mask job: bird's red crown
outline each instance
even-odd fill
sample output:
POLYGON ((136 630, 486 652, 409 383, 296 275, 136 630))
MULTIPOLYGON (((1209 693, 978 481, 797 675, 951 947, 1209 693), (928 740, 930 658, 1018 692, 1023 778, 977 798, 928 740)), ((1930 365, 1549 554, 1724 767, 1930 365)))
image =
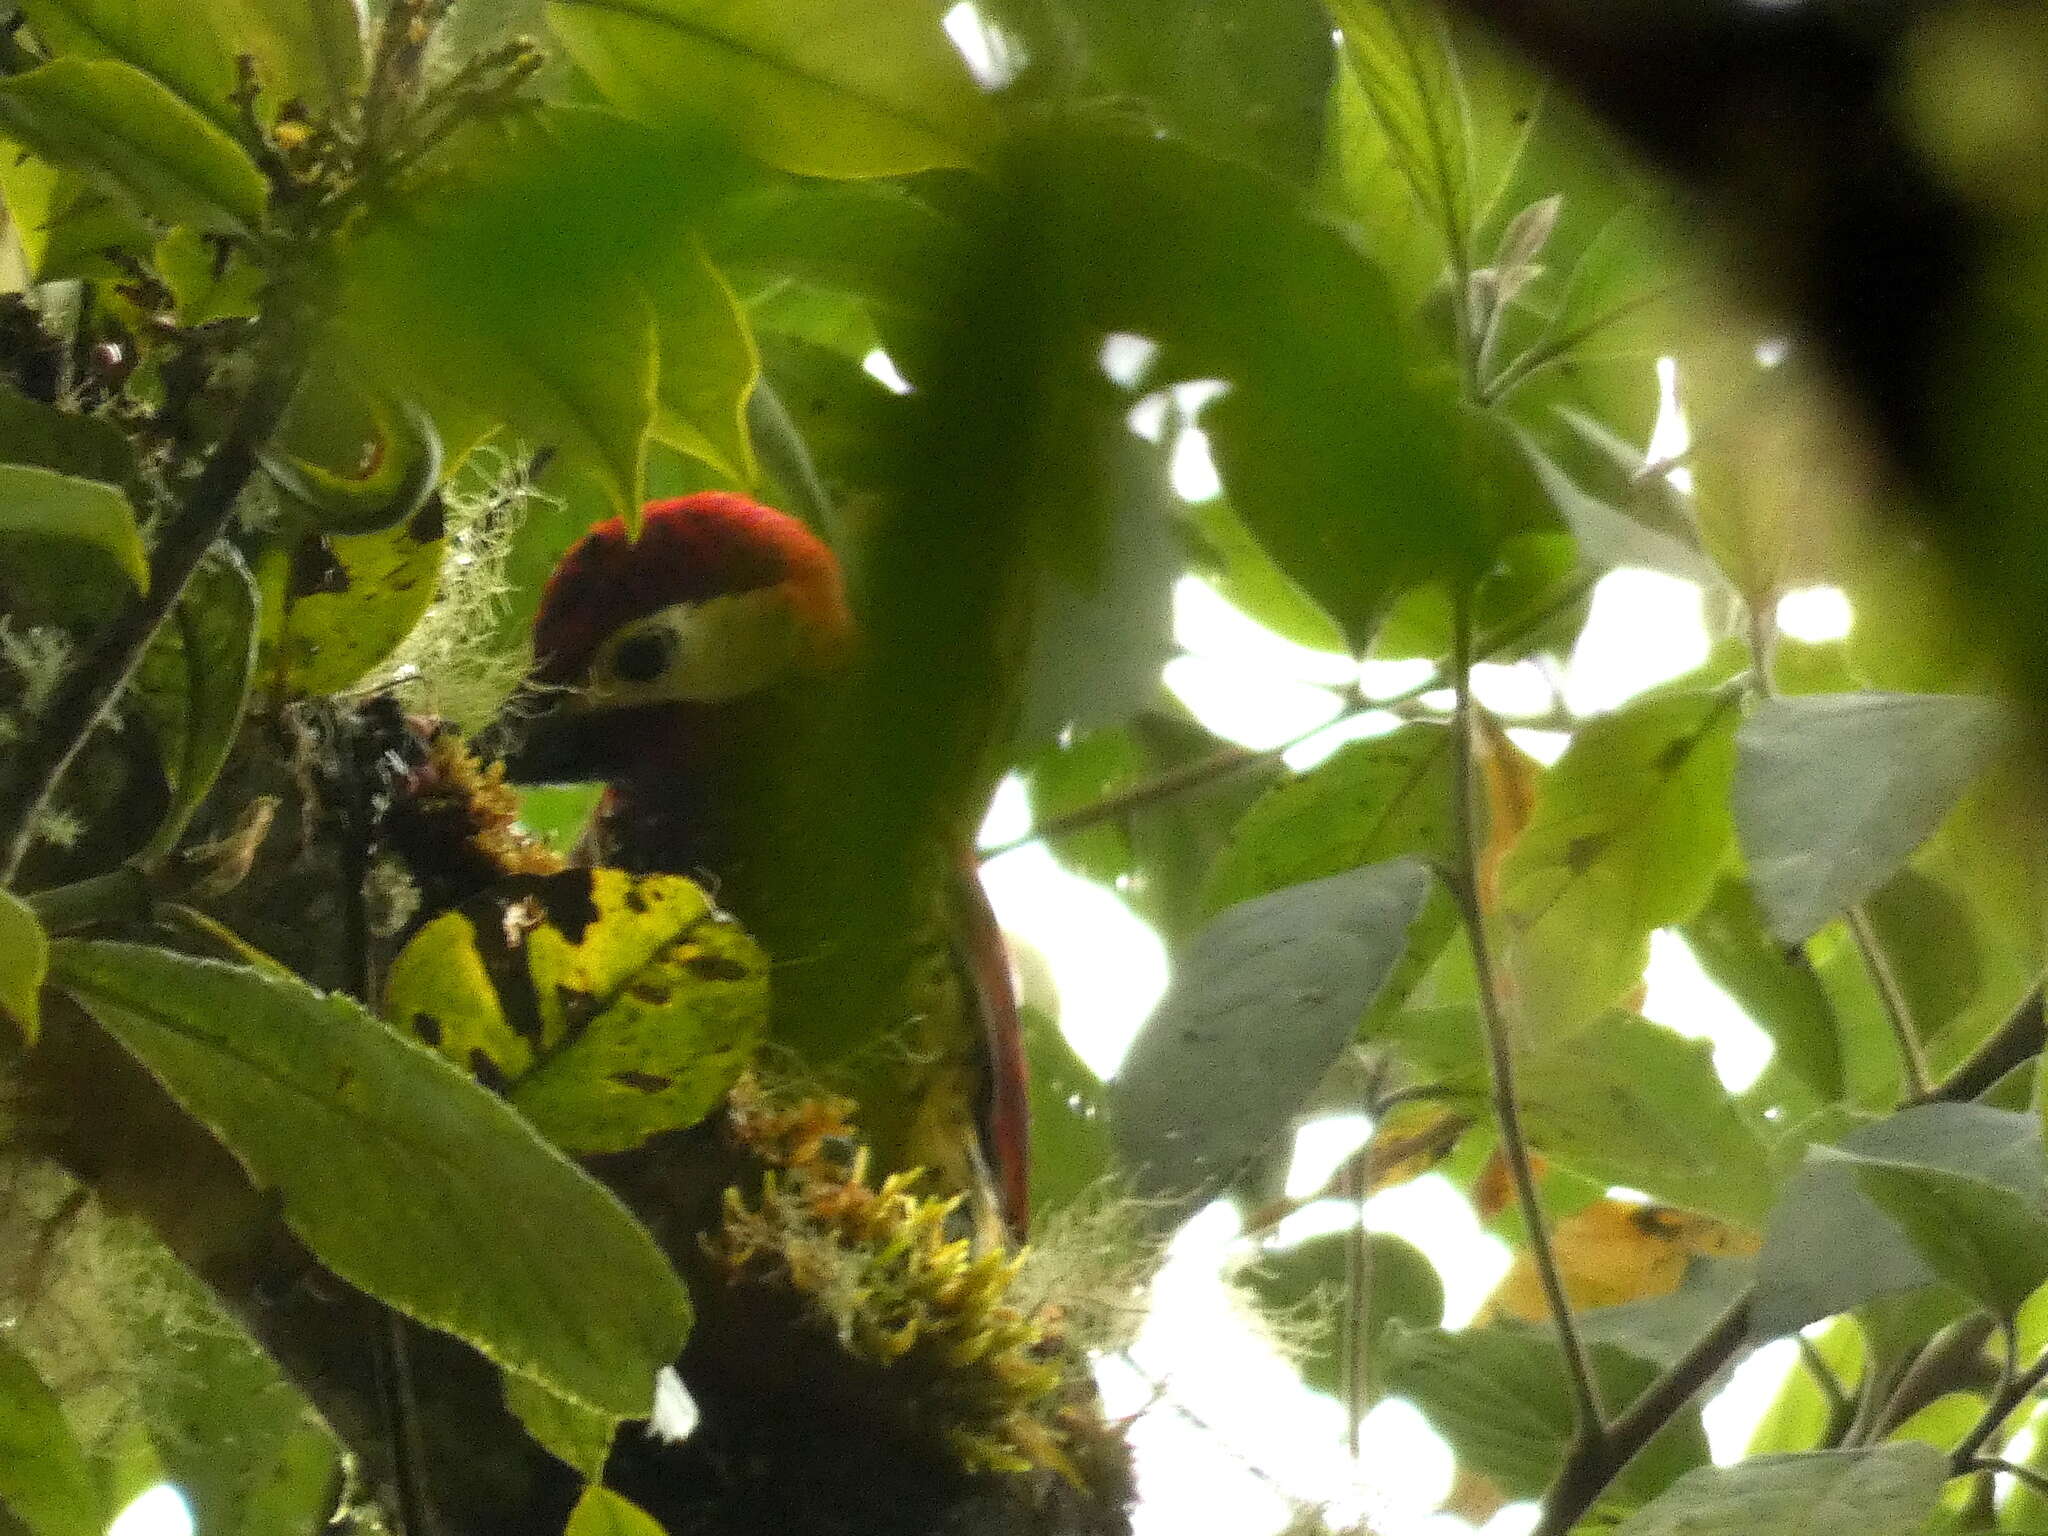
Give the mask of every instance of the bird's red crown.
POLYGON ((576 680, 606 637, 622 625, 672 605, 778 586, 813 639, 820 661, 842 655, 854 634, 839 564, 831 549, 798 519, 734 493, 706 492, 647 504, 636 539, 617 516, 595 526, 565 554, 545 588, 533 631, 538 680, 559 685, 576 680))

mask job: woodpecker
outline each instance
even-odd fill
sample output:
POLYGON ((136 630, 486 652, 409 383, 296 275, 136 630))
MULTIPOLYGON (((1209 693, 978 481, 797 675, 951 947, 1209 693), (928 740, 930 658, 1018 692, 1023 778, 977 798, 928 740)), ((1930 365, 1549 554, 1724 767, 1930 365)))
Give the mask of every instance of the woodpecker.
MULTIPOLYGON (((697 878, 787 966, 806 957, 775 953, 778 934, 797 929, 775 905, 790 898, 771 876, 795 824, 791 801, 818 772, 819 727, 860 646, 838 558, 799 519, 736 494, 709 492, 648 504, 636 538, 617 517, 594 527, 562 557, 544 590, 533 632, 534 668, 508 714, 507 776, 519 783, 603 782, 606 788, 577 857, 590 863, 697 878)), ((884 1163, 924 1165, 976 1205, 981 1229, 1021 1236, 1026 1220, 1026 1103, 1018 1016, 1003 945, 964 835, 929 865, 939 872, 899 1014, 902 1039, 881 1054, 898 1066, 864 1076, 862 1093, 909 1096, 915 1104, 861 1103, 864 1123, 900 1128, 881 1139, 884 1163)))

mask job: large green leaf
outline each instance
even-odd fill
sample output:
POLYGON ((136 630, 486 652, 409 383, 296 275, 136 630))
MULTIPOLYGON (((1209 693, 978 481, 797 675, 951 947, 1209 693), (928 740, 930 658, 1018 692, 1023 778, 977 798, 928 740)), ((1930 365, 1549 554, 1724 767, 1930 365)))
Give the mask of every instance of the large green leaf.
POLYGON ((270 109, 295 96, 317 114, 341 105, 363 83, 362 10, 356 0, 203 0, 191 7, 170 7, 151 0, 25 0, 21 10, 44 46, 55 55, 122 61, 153 77, 195 109, 229 129, 239 120, 231 96, 237 86, 236 55, 251 55, 270 109))
MULTIPOLYGON (((1395 1322, 1382 1333, 1379 1366, 1386 1391, 1412 1399, 1452 1445, 1462 1463, 1492 1479, 1509 1498, 1532 1498, 1548 1487, 1573 1436, 1573 1406, 1556 1340, 1547 1330, 1517 1323, 1497 1323, 1456 1333, 1410 1329, 1395 1322)), ((1696 1409, 1678 1412, 1610 1487, 1608 1500, 1625 1508, 1649 1500, 1683 1474, 1707 1462, 1707 1448, 1696 1409)), ((1655 1367, 1612 1345, 1593 1345, 1590 1352, 1605 1404, 1617 1412, 1642 1392, 1656 1374, 1655 1367)))
POLYGON ((1728 1095, 1714 1069, 1712 1047, 1630 1014, 1610 1014, 1579 1035, 1529 1054, 1518 1075, 1524 1115, 1531 1143, 1567 1168, 1602 1182, 1638 1188, 1670 1203, 1716 1215, 1747 1226, 1760 1226, 1772 1203, 1776 1184, 1766 1147, 1728 1095))
POLYGON ((1992 700, 1959 695, 1862 693, 1779 698, 1760 704, 1739 730, 1733 797, 1736 826, 1759 902, 1779 939, 1796 943, 1876 890, 1933 830, 2010 734, 2006 712, 1992 700))
POLYGON ((108 1517, 102 1492, 54 1393, 7 1338, 0 1334, 0 1518, 11 1514, 30 1536, 100 1536, 108 1517))
POLYGON ((416 200, 365 224, 340 254, 346 292, 341 331, 353 365, 378 393, 415 402, 431 413, 454 460, 491 432, 508 428, 526 443, 549 446, 563 465, 601 483, 615 512, 635 517, 643 498, 644 442, 662 404, 716 446, 734 447, 735 421, 713 422, 703 391, 706 377, 723 379, 729 409, 752 379, 735 357, 730 311, 720 318, 692 300, 708 286, 701 252, 689 236, 690 222, 735 175, 730 156, 593 109, 549 106, 527 114, 496 135, 460 135, 444 152, 445 175, 416 200), (722 326, 717 356, 677 356, 673 396, 664 403, 658 395, 663 330, 682 348, 706 324, 722 326))
POLYGON ((252 160, 232 138, 150 76, 119 60, 62 59, 0 82, 0 131, 47 161, 74 170, 154 219, 247 237, 262 224, 268 194, 267 184, 252 160))
POLYGON ((752 486, 759 477, 746 420, 746 403, 759 375, 759 360, 752 337, 731 286, 701 250, 693 249, 686 258, 673 262, 652 289, 660 357, 657 409, 651 428, 655 437, 708 463, 739 484, 752 486))
POLYGON ((1267 792, 1241 818, 1211 868, 1203 899, 1210 912, 1295 884, 1408 854, 1448 864, 1454 856, 1451 729, 1436 723, 1412 723, 1384 736, 1348 743, 1323 762, 1267 792))
POLYGON ((1408 933, 1428 894, 1431 878, 1419 863, 1404 858, 1301 884, 1232 907, 1208 923, 1191 941, 1163 1000, 1144 1026, 1111 1087, 1112 1130, 1138 1191, 1163 1201, 1191 1202, 1214 1192, 1291 1121, 1324 1073, 1353 1039, 1359 1023, 1407 947, 1408 933))
POLYGON ((1328 15, 1316 0, 1242 0, 1224 7, 1197 0, 1065 0, 1057 7, 1033 7, 1027 3, 982 7, 982 12, 1021 32, 1025 57, 1064 48, 1080 56, 1101 83, 1095 87, 1162 129, 1218 155, 1243 160, 1292 179, 1307 181, 1317 167, 1324 129, 1324 103, 1334 63, 1328 15))
POLYGON ((1232 387, 1202 415, 1235 510, 1282 570, 1339 623, 1355 648, 1364 648, 1392 596, 1424 581, 1475 575, 1486 567, 1495 537, 1481 483, 1467 469, 1485 451, 1485 424, 1459 416, 1447 395, 1418 382, 1417 363, 1384 276, 1285 183, 1163 139, 1068 127, 1032 138, 1017 157, 1047 244, 1043 269, 1080 321, 1098 332, 1131 332, 1161 343, 1160 378, 1218 378, 1232 387))
MULTIPOLYGON (((36 466, 63 474, 120 487, 133 495, 141 482, 135 449, 123 432, 109 420, 43 403, 8 388, 0 388, 0 460, 10 465, 36 466)), ((135 559, 132 541, 123 533, 118 557, 125 562, 135 559)))
POLYGON ((1635 984, 1646 964, 1650 932, 1686 920, 1706 901, 1733 838, 1725 794, 1734 763, 1736 700, 1728 693, 1682 693, 1640 700, 1584 726, 1539 789, 1532 820, 1501 865, 1501 916, 1509 967, 1527 1037, 1538 1042, 1585 1028, 1635 984))
POLYGON ((1190 507, 1188 517, 1198 543, 1195 565, 1226 600, 1266 628, 1295 643, 1328 653, 1345 650, 1345 638, 1332 619, 1267 555, 1225 497, 1217 496, 1190 507))
POLYGON ((1876 1536, 1920 1536, 1936 1506, 1947 1474, 1947 1458, 1934 1447, 1916 1442, 1902 1442, 1868 1449, 1757 1457, 1732 1466, 1696 1469, 1618 1527, 1614 1536, 1876 1536))
POLYGON ((226 760, 238 731, 256 663, 260 608, 256 585, 239 555, 226 547, 195 572, 167 623, 146 652, 135 679, 136 698, 155 733, 171 790, 171 803, 144 856, 156 856, 172 849, 207 795, 226 760))
POLYGON ((1942 1277, 1895 1222, 1868 1195, 1859 1179, 1860 1159, 1960 1176, 2003 1190, 2008 1201, 2039 1211, 2044 1197, 2040 1124, 2031 1115, 1974 1105, 1937 1104, 1910 1109, 1852 1131, 1839 1142, 1840 1153, 1817 1148, 1786 1183, 1769 1222, 1758 1261, 1752 1332, 1757 1338, 1775 1337, 1878 1298, 1928 1285, 1942 1277))
POLYGON ((1940 1277, 2009 1320, 2048 1277, 2048 1182, 2036 1177, 2032 1199, 2018 1198, 2010 1185, 1924 1165, 1836 1152, 1852 1160, 1861 1189, 1900 1227, 1916 1250, 1940 1277))
POLYGON ((34 1045, 40 1025, 39 995, 48 967, 48 940, 33 910, 11 893, 0 889, 0 1018, 12 1026, 22 1044, 34 1045))
POLYGON ((107 484, 25 464, 0 464, 0 539, 68 540, 85 544, 108 556, 139 592, 148 588, 148 563, 133 508, 122 492, 107 484))
POLYGON ((1128 720, 1155 697, 1162 669, 1174 653, 1171 593, 1186 560, 1173 520, 1177 504, 1169 486, 1167 454, 1127 430, 1125 399, 1097 380, 1061 389, 1046 434, 1065 445, 1035 490, 1052 509, 1044 515, 1047 527, 1073 531, 1048 555, 1033 603, 1034 635, 1024 672, 1019 741, 1029 744, 1128 720))
MULTIPOLYGON (((1272 788, 1245 813, 1210 866, 1202 900, 1210 916, 1238 902, 1349 869, 1410 854, 1447 866, 1455 856, 1451 810, 1451 732, 1441 724, 1411 723, 1386 736, 1346 744, 1323 763, 1272 788)), ((1373 1009, 1375 1019, 1405 1000, 1456 928, 1455 907, 1447 890, 1434 886, 1410 931, 1408 948, 1373 1009)))
POLYGON ((457 1064, 499 1086, 532 1123, 558 1145, 577 1153, 623 1152, 660 1132, 696 1123, 719 1102, 744 1068, 766 1024, 766 965, 759 951, 694 882, 675 875, 634 876, 615 869, 577 869, 551 877, 517 897, 518 918, 492 899, 433 919, 412 938, 391 965, 384 1002, 385 1015, 457 1064))
POLYGON ((66 941, 55 947, 52 967, 63 985, 237 1156, 258 1182, 278 1189, 286 1222, 334 1272, 413 1317, 461 1336, 495 1361, 593 1409, 629 1416, 648 1411, 656 1371, 675 1357, 690 1327, 689 1298, 656 1245, 609 1193, 550 1148, 516 1113, 439 1057, 396 1034, 351 1001, 279 976, 122 943, 66 941))
POLYGON ((1834 1011, 1810 961, 1798 950, 1781 948, 1767 935, 1749 884, 1726 876, 1719 880, 1709 901, 1682 926, 1683 936, 1709 977, 1726 990, 1775 1043, 1776 1059, 1825 1101, 1841 1099, 1845 1089, 1844 1067, 1834 1011))
POLYGON ((599 1479, 611 1448, 619 1422, 615 1415, 594 1412, 556 1394, 527 1377, 508 1374, 504 1381, 505 1405, 542 1447, 588 1479, 599 1479))
POLYGON ((152 1244, 135 1258, 146 1266, 148 1285, 164 1288, 177 1304, 139 1320, 137 1344, 151 1352, 152 1366, 139 1380, 138 1402, 164 1477, 176 1484, 191 1509, 197 1530, 229 1536, 311 1532, 332 1508, 340 1454, 338 1443, 271 1359, 216 1307, 206 1290, 168 1252, 152 1244))
POLYGON ((549 25, 565 48, 613 104, 656 125, 716 125, 750 152, 787 169, 820 176, 875 176, 979 163, 993 146, 997 127, 994 110, 939 27, 939 8, 925 0, 876 0, 855 8, 825 0, 789 0, 773 6, 736 6, 717 0, 554 0, 547 8, 549 25))

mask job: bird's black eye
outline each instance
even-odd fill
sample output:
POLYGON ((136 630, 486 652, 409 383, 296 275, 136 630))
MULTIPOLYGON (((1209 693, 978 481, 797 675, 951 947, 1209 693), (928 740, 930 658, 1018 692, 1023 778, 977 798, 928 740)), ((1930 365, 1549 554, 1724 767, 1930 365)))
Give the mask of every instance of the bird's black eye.
POLYGON ((631 683, 648 683, 659 677, 669 666, 675 653, 676 643, 674 636, 664 629, 650 629, 627 639, 618 647, 611 660, 610 671, 620 680, 631 683))

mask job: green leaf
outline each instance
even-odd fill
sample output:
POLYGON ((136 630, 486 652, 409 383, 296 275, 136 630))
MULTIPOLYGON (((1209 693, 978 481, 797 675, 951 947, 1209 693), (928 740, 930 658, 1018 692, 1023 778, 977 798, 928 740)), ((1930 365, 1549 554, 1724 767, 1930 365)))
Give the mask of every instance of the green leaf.
MULTIPOLYGON (((1211 915, 1229 906, 1292 885, 1408 854, 1446 865, 1454 859, 1449 728, 1418 721, 1384 736, 1346 744, 1321 764, 1272 788, 1244 814, 1211 864, 1203 893, 1204 908, 1211 915)), ((1408 948, 1372 1010, 1376 1021, 1405 1001, 1457 927, 1455 908, 1448 891, 1434 886, 1410 931, 1408 948)))
POLYGON ((147 589, 149 577, 148 561, 131 503, 111 485, 29 465, 0 463, 0 538, 62 539, 86 544, 107 555, 139 592, 147 589))
POLYGON ((32 908, 11 893, 0 889, 0 1016, 13 1026, 24 1046, 34 1046, 40 1029, 39 993, 48 968, 48 940, 32 908))
POLYGON ((507 1408, 521 1422, 538 1443, 571 1468, 593 1482, 602 1476, 619 1421, 618 1416, 594 1412, 526 1377, 508 1374, 504 1379, 504 1395, 507 1408))
POLYGON ((1953 694, 1861 694, 1784 697, 1760 704, 1738 731, 1733 803, 1737 830, 1758 899, 1779 939, 1794 944, 1875 891, 1930 834, 2010 734, 2007 713, 1992 700, 1953 694))
POLYGON ((1488 565, 1495 537, 1481 483, 1467 468, 1485 449, 1485 424, 1459 415, 1445 392, 1418 383, 1418 364, 1384 276, 1287 184, 1164 139, 1070 127, 1032 139, 1019 153, 1029 195, 1046 233, 1045 271, 1093 331, 1142 334, 1162 345, 1158 379, 1210 377, 1232 387, 1201 414, 1233 507, 1275 563, 1340 625, 1354 650, 1363 650, 1393 596, 1424 581, 1476 575, 1488 565))
MULTIPOLYGON (((1379 1362, 1386 1391, 1413 1399, 1457 1453, 1460 1462, 1494 1480, 1509 1498, 1534 1498, 1548 1486, 1573 1438, 1573 1408, 1555 1338, 1548 1330, 1520 1324, 1496 1323, 1455 1333, 1409 1329, 1397 1323, 1383 1331, 1379 1362)), ((1709 1458, 1696 1409, 1678 1412, 1610 1487, 1608 1500, 1626 1507, 1642 1503, 1709 1458)), ((1656 1374, 1655 1367, 1612 1345, 1594 1344, 1590 1352, 1605 1405, 1617 1413, 1644 1390, 1656 1374)))
POLYGON ((55 1395, 5 1336, 0 1334, 0 1516, 12 1513, 30 1536, 100 1536, 109 1517, 97 1482, 55 1395))
POLYGON ((1291 885, 1408 854, 1445 863, 1453 858, 1451 731, 1445 725, 1417 722, 1383 736, 1347 743, 1320 764, 1270 789, 1241 817, 1214 863, 1203 895, 1210 913, 1291 885))
POLYGON ((178 226, 165 235, 155 248, 155 269, 171 292, 178 322, 189 329, 225 318, 252 318, 259 313, 259 302, 270 275, 240 252, 224 256, 199 232, 188 226, 178 226))
MULTIPOLYGON (((1303 1381, 1311 1389, 1341 1398, 1343 1390, 1341 1307, 1349 1289, 1352 1254, 1358 1243, 1353 1233, 1323 1233, 1284 1249, 1267 1251, 1234 1278, 1253 1293, 1261 1310, 1274 1317, 1284 1330, 1303 1381)), ((1364 1280, 1370 1304, 1367 1338, 1375 1338, 1391 1319, 1415 1329, 1432 1329, 1442 1324, 1444 1284, 1422 1251, 1390 1233, 1368 1233, 1364 1280)))
POLYGON ((1920 1536, 1936 1506, 1947 1474, 1947 1458, 1935 1448, 1914 1441, 1867 1449, 1758 1457, 1727 1467, 1704 1467, 1691 1472, 1617 1528, 1614 1536, 1759 1536, 1798 1532, 1806 1536, 1920 1536))
POLYGON ((251 54, 270 108, 296 96, 314 114, 338 108, 363 84, 362 9, 352 0, 204 0, 195 8, 168 7, 145 0, 24 0, 22 11, 46 49, 58 55, 121 61, 156 79, 191 106, 225 128, 233 128, 239 115, 230 98, 236 84, 236 55, 251 54))
MULTIPOLYGON (((133 494, 141 482, 135 450, 125 434, 108 420, 48 405, 8 388, 0 388, 0 463, 37 467, 121 488, 133 494)), ((141 567, 134 541, 123 533, 119 555, 126 569, 141 567)))
POLYGON ((1705 903, 1732 841, 1725 789, 1734 766, 1735 698, 1726 693, 1682 693, 1642 699, 1586 724, 1541 784, 1531 822, 1509 852, 1501 868, 1503 946, 1530 1041, 1553 1039, 1587 1027, 1637 982, 1647 961, 1649 933, 1684 921, 1705 903))
POLYGON ((746 422, 746 403, 759 375, 759 357, 743 314, 728 282, 697 247, 686 258, 678 260, 653 289, 661 364, 652 434, 659 440, 699 458, 742 485, 755 485, 759 474, 746 422))
POLYGON ((1568 1040, 1533 1050, 1524 1060, 1519 1079, 1523 1113, 1531 1143, 1562 1165, 1595 1180, 1641 1189, 1661 1200, 1752 1227, 1760 1226, 1772 1205, 1776 1183, 1766 1147, 1728 1095, 1714 1069, 1711 1046, 1630 1014, 1610 1014, 1568 1040))
POLYGON ((1878 1298, 1932 1284, 1941 1277, 1858 1182, 1859 1158, 1944 1172, 1990 1183, 2025 1205, 2038 1207, 2042 1200, 2042 1148, 2040 1127, 2034 1116, 1975 1105, 1936 1104, 1909 1109, 1849 1132, 1834 1153, 1815 1148, 1785 1185, 1768 1224, 1757 1264, 1757 1295, 1750 1324, 1755 1338, 1775 1337, 1878 1298))
POLYGON ((313 697, 340 692, 359 682, 397 647, 432 603, 444 549, 445 527, 440 503, 432 501, 395 529, 333 539, 308 534, 290 546, 268 550, 255 572, 263 599, 262 674, 289 697, 313 697))
POLYGON ((763 1033, 767 1010, 766 964, 757 947, 690 880, 671 875, 634 876, 617 869, 580 869, 553 876, 518 894, 523 929, 492 899, 429 921, 391 964, 383 1012, 459 1066, 487 1076, 542 1133, 567 1150, 585 1154, 628 1150, 660 1132, 696 1123, 723 1099, 763 1033))
POLYGON ((335 1273, 416 1319, 463 1337, 494 1361, 594 1410, 632 1416, 647 1412, 656 1371, 676 1356, 690 1328, 689 1298, 654 1242, 610 1194, 553 1150, 511 1110, 440 1058, 397 1035, 354 1003, 275 976, 126 943, 65 941, 54 948, 54 970, 64 986, 266 1185, 278 1189, 286 1222, 335 1273))
POLYGON ((51 163, 73 169, 143 213, 168 224, 185 224, 250 238, 263 223, 269 188, 255 164, 232 138, 152 78, 122 61, 64 59, 0 82, 0 131, 51 163))
POLYGON ((1836 1152, 1852 1161, 1861 1189, 1887 1214, 1939 1276, 2008 1320, 2015 1316, 2021 1304, 2048 1279, 2048 1182, 2038 1178, 2032 1202, 2015 1199, 2012 1187, 1938 1168, 1836 1152))
POLYGON ((1187 514, 1199 542, 1196 566, 1225 599, 1261 625, 1288 640, 1321 652, 1344 652, 1347 648, 1345 637, 1333 620, 1267 555, 1226 499, 1218 496, 1192 506, 1187 514))
MULTIPOLYGON (((1070 0, 1056 9, 1062 36, 1042 39, 1043 46, 1076 50, 1100 79, 1099 90, 1163 130, 1221 156, 1242 160, 1294 180, 1307 181, 1316 169, 1323 135, 1325 98, 1334 63, 1328 16, 1321 5, 1298 0, 1245 0, 1222 8, 1197 0, 1070 0)), ((982 7, 984 13, 1008 25, 1029 7, 982 7)), ((1028 58, 1042 37, 1026 30, 1022 46, 1028 58)))
POLYGON ((1768 935, 1749 883, 1725 876, 1717 882, 1711 899, 1681 927, 1684 939, 1710 978, 1727 992, 1774 1042, 1776 1059, 1827 1103, 1841 1099, 1846 1086, 1836 1019, 1825 989, 1802 951, 1778 946, 1768 935))
POLYGON ((197 1530, 231 1536, 311 1532, 332 1512, 340 1449, 334 1438, 270 1359, 216 1306, 209 1292, 165 1250, 142 1238, 139 1277, 177 1301, 168 1310, 151 1309, 135 1326, 145 1330, 136 1340, 153 1364, 139 1379, 138 1403, 161 1466, 159 1476, 175 1483, 191 1508, 197 1530))
POLYGON ((259 595, 246 566, 231 547, 224 547, 195 572, 167 623, 161 628, 143 658, 134 682, 135 696, 155 735, 171 789, 171 803, 142 856, 155 859, 173 849, 224 766, 238 732, 255 667, 260 612, 259 595))
POLYGON ((1420 863, 1405 858, 1294 886, 1227 909, 1193 938, 1165 995, 1137 1038, 1111 1087, 1112 1132, 1140 1196, 1184 1205, 1214 1192, 1287 1125, 1356 1032, 1361 1019, 1401 958, 1432 881, 1420 863))
MULTIPOLYGON (((666 137, 597 109, 537 108, 491 134, 458 136, 431 193, 367 222, 343 248, 344 308, 339 330, 352 362, 376 394, 416 402, 433 416, 452 461, 491 432, 505 428, 602 484, 614 512, 636 518, 643 498, 644 443, 657 416, 662 330, 666 318, 681 345, 696 325, 723 322, 722 349, 736 345, 729 317, 699 315, 682 296, 655 301, 669 283, 705 290, 703 261, 689 224, 738 174, 729 156, 700 143, 666 137)), ((697 408, 688 358, 673 358, 677 396, 669 406, 697 408)), ((719 428, 713 442, 729 442, 736 427, 719 428)), ((731 384, 726 351, 717 374, 731 384)))
POLYGON ((591 1486, 585 1490, 570 1516, 563 1536, 664 1536, 663 1528, 643 1510, 621 1495, 600 1486, 591 1486))
POLYGON ((750 153, 782 168, 808 175, 846 177, 894 175, 946 166, 973 167, 984 160, 996 142, 995 111, 940 28, 938 8, 921 0, 881 0, 852 13, 825 0, 741 8, 700 0, 555 0, 546 7, 550 29, 613 105, 656 125, 715 123, 750 153))
POLYGON ((1633 509, 1609 503, 1581 488, 1560 464, 1525 433, 1516 435, 1546 494, 1588 560, 1601 569, 1628 567, 1659 571, 1714 587, 1719 585, 1718 570, 1700 546, 1696 529, 1658 525, 1634 513, 1633 509))
POLYGON ((1096 1189, 1113 1169, 1105 1086, 1073 1050, 1050 1013, 1026 1003, 1020 1006, 1029 1099, 1030 1154, 1029 1163, 1029 1209, 1035 1226, 1096 1189))
POLYGON ((289 512, 302 526, 329 534, 362 534, 388 530, 419 512, 442 479, 443 449, 433 420, 409 399, 378 398, 333 355, 317 356, 304 372, 299 390, 269 442, 258 450, 258 461, 283 494, 289 512))

